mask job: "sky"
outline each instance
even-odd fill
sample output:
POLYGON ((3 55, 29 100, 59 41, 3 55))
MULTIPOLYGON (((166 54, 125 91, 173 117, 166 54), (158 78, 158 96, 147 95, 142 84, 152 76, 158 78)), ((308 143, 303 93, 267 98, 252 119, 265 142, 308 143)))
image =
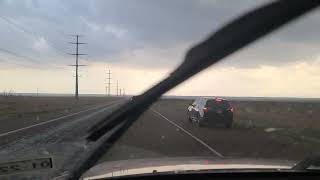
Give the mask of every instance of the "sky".
MULTIPOLYGON (((79 52, 87 54, 79 59, 80 64, 88 65, 79 69, 79 93, 106 94, 107 71, 111 69, 111 93, 115 95, 117 80, 120 89, 125 89, 125 94, 136 94, 141 93, 165 77, 183 61, 184 55, 188 49, 224 25, 240 15, 269 1, 265 0, 245 0, 241 1, 225 0, 94 0, 24 0, 20 1, 6 0, 0 0, 0 92, 6 92, 29 93, 38 91, 42 93, 74 93, 75 79, 75 69, 71 65, 75 63, 75 57, 67 54, 75 52, 75 46, 67 42, 75 42, 74 34, 81 35, 78 41, 88 43, 80 45, 79 52)), ((320 22, 320 11, 316 10, 270 35, 252 44, 215 65, 198 74, 167 93, 169 95, 235 96, 302 97, 320 97, 320 38, 319 34, 320 22)))

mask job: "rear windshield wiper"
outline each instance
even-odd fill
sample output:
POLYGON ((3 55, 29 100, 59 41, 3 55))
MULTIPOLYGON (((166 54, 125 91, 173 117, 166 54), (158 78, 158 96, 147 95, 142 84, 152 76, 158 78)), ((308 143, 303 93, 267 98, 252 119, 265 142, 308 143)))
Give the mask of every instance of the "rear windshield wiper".
POLYGON ((278 0, 247 13, 228 24, 210 36, 204 41, 193 47, 187 52, 183 63, 166 78, 139 96, 135 96, 132 100, 122 106, 112 113, 102 121, 95 125, 89 132, 87 139, 89 141, 97 141, 100 145, 88 155, 86 160, 81 166, 76 168, 73 177, 77 178, 86 170, 96 163, 98 159, 102 156, 109 145, 115 142, 126 129, 154 102, 163 94, 192 76, 224 58, 269 33, 275 30, 281 26, 315 8, 319 5, 319 0, 278 0), (105 134, 116 127, 119 129, 114 134, 105 138, 105 134))

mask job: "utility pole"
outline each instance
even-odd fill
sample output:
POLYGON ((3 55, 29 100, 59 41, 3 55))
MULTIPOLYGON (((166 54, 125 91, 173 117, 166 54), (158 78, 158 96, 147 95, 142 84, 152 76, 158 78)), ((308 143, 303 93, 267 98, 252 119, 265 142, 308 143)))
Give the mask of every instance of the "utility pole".
POLYGON ((78 71, 78 67, 81 66, 87 66, 85 65, 80 65, 78 62, 78 56, 81 55, 88 55, 86 54, 80 54, 79 51, 79 44, 85 44, 87 43, 83 43, 79 42, 79 39, 80 35, 71 35, 75 37, 76 37, 76 42, 68 42, 71 44, 76 44, 76 53, 74 54, 69 53, 71 54, 69 55, 73 55, 76 56, 76 63, 73 65, 68 65, 71 66, 75 66, 76 68, 76 74, 75 78, 76 76, 75 89, 75 98, 78 99, 79 92, 78 91, 78 76, 79 78, 78 71))
POLYGON ((118 81, 117 79, 116 90, 116 94, 118 97, 118 81))
POLYGON ((110 78, 111 74, 110 70, 108 70, 108 74, 107 72, 108 76, 108 79, 107 77, 108 83, 107 81, 108 85, 108 86, 106 90, 107 90, 107 95, 110 96, 110 92, 111 82, 110 84, 111 76, 110 78))
POLYGON ((119 96, 121 96, 121 87, 119 90, 119 96))

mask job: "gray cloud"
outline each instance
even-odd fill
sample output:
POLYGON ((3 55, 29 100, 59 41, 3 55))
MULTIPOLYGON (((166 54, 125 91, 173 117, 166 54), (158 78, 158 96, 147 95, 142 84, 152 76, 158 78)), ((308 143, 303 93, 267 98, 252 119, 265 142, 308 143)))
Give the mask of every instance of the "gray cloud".
MULTIPOLYGON (((168 57, 161 58, 164 64, 173 65, 172 61, 181 61, 181 59, 172 59, 171 50, 182 45, 187 46, 197 42, 202 39, 225 23, 242 13, 266 2, 265 0, 257 1, 253 0, 239 1, 197 0, 164 0, 160 1, 140 0, 98 0, 94 1, 76 0, 63 1, 59 0, 53 1, 31 0, 21 1, 1 0, 0 5, 0 16, 10 20, 0 19, 0 31, 2 38, 0 47, 4 48, 45 61, 69 64, 71 59, 65 53, 74 51, 74 47, 66 42, 75 40, 69 34, 81 34, 86 35, 80 40, 89 43, 80 47, 81 52, 88 53, 88 59, 98 61, 126 63, 125 58, 117 59, 121 54, 139 49, 168 49, 169 53, 162 53, 163 50, 158 54, 170 54, 168 57), (47 43, 40 43, 44 38, 47 43)), ((320 26, 319 13, 315 12, 298 22, 251 46, 228 60, 222 64, 230 66, 255 67, 262 64, 273 65, 281 65, 316 55, 319 51, 320 37, 317 33, 320 26)), ((139 61, 140 66, 150 66, 150 62, 139 61)), ((183 53, 182 49, 176 53, 183 53)))

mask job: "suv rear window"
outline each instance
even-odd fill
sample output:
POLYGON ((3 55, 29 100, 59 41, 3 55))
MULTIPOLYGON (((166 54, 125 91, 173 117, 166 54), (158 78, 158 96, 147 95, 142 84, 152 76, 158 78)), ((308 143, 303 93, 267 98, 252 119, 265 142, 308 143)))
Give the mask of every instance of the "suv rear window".
POLYGON ((230 105, 228 101, 223 100, 219 101, 213 100, 208 100, 206 104, 207 107, 216 108, 222 109, 226 109, 230 108, 230 105))

